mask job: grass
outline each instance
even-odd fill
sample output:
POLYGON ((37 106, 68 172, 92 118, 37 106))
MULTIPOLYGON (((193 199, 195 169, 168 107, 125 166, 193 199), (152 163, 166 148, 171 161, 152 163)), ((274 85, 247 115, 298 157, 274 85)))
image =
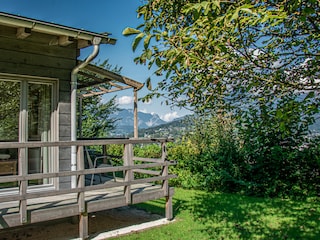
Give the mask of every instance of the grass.
MULTIPOLYGON (((175 222, 159 227, 121 237, 116 239, 126 240, 139 239, 139 240, 160 239, 188 239, 192 240, 209 239, 312 239, 320 239, 320 202, 319 198, 310 198, 304 201, 296 201, 285 199, 276 199, 256 198, 233 194, 217 193, 209 193, 200 191, 177 189, 174 198, 174 208, 175 222)), ((150 212, 157 213, 164 215, 164 205, 165 203, 163 199, 136 205, 136 207, 145 209, 150 212)))

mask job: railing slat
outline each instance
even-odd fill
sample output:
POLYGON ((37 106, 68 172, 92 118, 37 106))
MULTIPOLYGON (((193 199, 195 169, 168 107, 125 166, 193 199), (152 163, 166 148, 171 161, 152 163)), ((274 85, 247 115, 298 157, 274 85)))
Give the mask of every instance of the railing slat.
POLYGON ((23 181, 40 179, 45 178, 53 178, 70 176, 75 175, 97 174, 100 173, 117 172, 121 171, 148 168, 166 166, 174 165, 177 163, 174 161, 165 161, 167 162, 157 163, 137 164, 133 166, 124 166, 104 167, 98 168, 73 171, 67 171, 52 173, 34 174, 30 174, 26 176, 15 175, 9 176, 0 176, 0 183, 8 182, 23 181))
POLYGON ((82 146, 101 145, 120 144, 118 145, 125 144, 139 144, 158 143, 171 142, 174 140, 165 138, 153 139, 133 138, 131 139, 113 139, 89 140, 69 141, 47 142, 34 141, 30 142, 0 142, 0 149, 15 148, 26 148, 47 147, 52 147, 56 146, 61 147, 82 146))
POLYGON ((152 162, 156 163, 159 162, 163 162, 161 158, 146 158, 138 157, 134 157, 133 160, 136 161, 148 162, 152 162))
POLYGON ((161 173, 161 171, 150 170, 142 169, 134 169, 133 172, 138 173, 144 174, 155 175, 160 175, 161 173))

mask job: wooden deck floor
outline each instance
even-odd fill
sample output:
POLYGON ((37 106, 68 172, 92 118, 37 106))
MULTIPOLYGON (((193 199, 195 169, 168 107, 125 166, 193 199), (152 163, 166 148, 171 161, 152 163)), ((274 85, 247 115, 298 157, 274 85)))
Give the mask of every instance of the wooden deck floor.
MULTIPOLYGON (((160 185, 144 184, 135 184, 131 186, 131 200, 129 204, 124 194, 124 187, 114 187, 108 188, 108 182, 103 184, 107 187, 106 188, 97 190, 87 191, 85 193, 85 199, 86 207, 85 212, 89 213, 121 207, 137 203, 160 198, 165 197, 165 193, 160 185)), ((67 217, 79 215, 79 206, 77 198, 78 197, 77 193, 69 193, 71 194, 66 194, 54 196, 29 199, 27 203, 27 209, 28 223, 33 223, 47 221, 67 217)), ((12 202, 0 203, 0 229, 22 225, 21 222, 19 210, 19 201, 10 201, 12 202)))

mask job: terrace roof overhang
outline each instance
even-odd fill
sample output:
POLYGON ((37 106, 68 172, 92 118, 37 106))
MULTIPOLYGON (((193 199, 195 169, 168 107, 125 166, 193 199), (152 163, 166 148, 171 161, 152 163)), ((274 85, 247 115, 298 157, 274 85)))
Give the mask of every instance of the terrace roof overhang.
MULTIPOLYGON (((78 90, 80 90, 80 97, 88 97, 100 95, 113 92, 124 90, 132 88, 136 91, 140 90, 144 85, 144 84, 129 78, 94 65, 88 64, 82 69, 77 74, 83 76, 78 78, 78 90)), ((84 61, 78 61, 80 65, 84 61)))
MULTIPOLYGON (((137 93, 144 85, 144 84, 129 78, 105 69, 88 63, 85 67, 81 68, 77 74, 78 78, 77 84, 78 96, 80 99, 80 104, 82 104, 82 99, 87 97, 91 97, 105 94, 128 89, 133 89, 133 93, 134 95, 133 99, 134 101, 133 105, 134 113, 134 138, 138 138, 138 115, 137 104, 138 100, 137 93)), ((79 60, 77 65, 81 65, 84 61, 79 60)), ((81 130, 82 124, 79 120, 79 126, 81 130)))

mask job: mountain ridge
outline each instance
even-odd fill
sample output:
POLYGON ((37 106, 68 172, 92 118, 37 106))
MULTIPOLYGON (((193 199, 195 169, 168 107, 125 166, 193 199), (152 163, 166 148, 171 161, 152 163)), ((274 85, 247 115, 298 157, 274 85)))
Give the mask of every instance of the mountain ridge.
MULTIPOLYGON (((115 123, 115 130, 112 132, 116 135, 127 135, 132 133, 133 132, 134 122, 134 114, 132 109, 119 109, 121 110, 111 116, 113 117, 111 118, 117 119, 115 123)), ((146 113, 138 111, 138 128, 140 129, 144 129, 161 125, 167 123, 167 122, 161 119, 158 114, 154 113, 146 113)))

